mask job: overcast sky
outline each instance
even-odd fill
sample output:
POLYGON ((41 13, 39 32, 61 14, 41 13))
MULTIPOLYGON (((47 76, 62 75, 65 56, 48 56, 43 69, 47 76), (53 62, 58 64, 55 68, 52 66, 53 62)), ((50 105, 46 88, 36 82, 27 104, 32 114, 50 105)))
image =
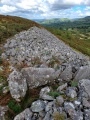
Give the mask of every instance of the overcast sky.
POLYGON ((48 18, 46 19, 55 18, 75 18, 87 16, 90 16, 90 0, 0 0, 0 14, 9 15, 13 15, 22 17, 32 19, 41 19, 48 18))

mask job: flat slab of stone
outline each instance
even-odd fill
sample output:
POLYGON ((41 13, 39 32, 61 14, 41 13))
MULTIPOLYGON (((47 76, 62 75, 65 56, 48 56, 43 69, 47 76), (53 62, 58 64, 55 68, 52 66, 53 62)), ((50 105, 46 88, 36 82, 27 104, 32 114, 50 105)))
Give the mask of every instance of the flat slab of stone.
POLYGON ((28 88, 36 88, 36 87, 44 85, 50 82, 54 82, 52 81, 54 80, 56 76, 54 76, 55 72, 56 71, 52 68, 39 68, 30 67, 26 68, 23 68, 21 72, 22 72, 23 76, 26 78, 28 86, 30 87, 28 88))

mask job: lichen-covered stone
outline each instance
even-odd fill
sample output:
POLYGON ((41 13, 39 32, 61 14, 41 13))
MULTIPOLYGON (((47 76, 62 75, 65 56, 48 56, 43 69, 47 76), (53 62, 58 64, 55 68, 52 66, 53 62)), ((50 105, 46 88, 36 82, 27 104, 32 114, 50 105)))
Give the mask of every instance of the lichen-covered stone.
POLYGON ((84 66, 80 67, 80 68, 77 73, 74 79, 76 80, 89 79, 90 79, 90 66, 84 66))
POLYGON ((31 67, 27 68, 23 68, 22 71, 21 71, 24 77, 25 78, 26 78, 28 86, 30 87, 28 88, 35 88, 39 86, 46 85, 48 83, 53 82, 56 77, 54 76, 55 70, 52 68, 38 68, 31 67))
POLYGON ((34 102, 33 102, 31 106, 31 110, 34 112, 39 112, 45 109, 45 103, 43 101, 39 100, 38 100, 34 102))
POLYGON ((15 116, 14 120, 32 120, 32 113, 28 107, 27 109, 26 109, 21 113, 16 116, 15 116))
POLYGON ((15 100, 20 101, 20 99, 24 97, 26 95, 27 87, 26 78, 23 77, 21 73, 15 70, 9 75, 9 76, 7 80, 8 80, 9 86, 10 91, 11 95, 15 100))
POLYGON ((80 94, 79 95, 81 98, 83 105, 84 106, 88 108, 90 108, 90 80, 86 79, 82 79, 84 80, 80 80, 79 83, 79 88, 80 94))

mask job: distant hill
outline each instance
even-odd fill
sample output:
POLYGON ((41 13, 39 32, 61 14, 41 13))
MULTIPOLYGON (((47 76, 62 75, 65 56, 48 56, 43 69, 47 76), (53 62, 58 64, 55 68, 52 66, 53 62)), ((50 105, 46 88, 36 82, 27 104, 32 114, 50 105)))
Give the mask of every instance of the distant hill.
POLYGON ((90 27, 90 16, 88 16, 84 18, 71 19, 65 18, 59 18, 44 20, 43 20, 39 22, 38 20, 38 23, 42 24, 44 26, 48 27, 52 27, 62 29, 75 28, 77 28, 82 29, 82 28, 86 29, 90 27))
POLYGON ((67 18, 54 18, 52 19, 44 19, 38 20, 40 19, 34 20, 37 22, 41 24, 52 24, 62 22, 64 22, 73 21, 67 18))
POLYGON ((0 43, 2 43, 8 38, 18 33, 18 32, 22 32, 21 31, 29 29, 29 28, 34 26, 41 27, 39 24, 33 21, 19 17, 13 16, 8 16, 0 15, 0 43))
POLYGON ((70 45, 72 47, 89 56, 90 56, 90 16, 86 16, 88 17, 80 18, 71 20, 67 20, 67 18, 65 22, 65 20, 61 21, 58 20, 58 21, 55 19, 53 19, 57 21, 52 22, 52 18, 48 23, 47 21, 42 24, 44 26, 54 34, 60 39, 61 39, 66 43, 70 45))

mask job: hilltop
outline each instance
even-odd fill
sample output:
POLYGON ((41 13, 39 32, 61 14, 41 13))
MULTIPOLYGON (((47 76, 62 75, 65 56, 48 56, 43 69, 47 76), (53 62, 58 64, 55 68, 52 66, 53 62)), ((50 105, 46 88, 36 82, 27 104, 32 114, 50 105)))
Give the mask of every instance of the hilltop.
POLYGON ((62 18, 58 18, 48 19, 34 20, 40 24, 44 25, 45 26, 51 27, 65 29, 72 28, 76 28, 83 29, 81 28, 86 29, 90 27, 90 16, 86 16, 88 17, 74 19, 62 18))
POLYGON ((37 22, 38 22, 38 23, 43 25, 44 24, 50 24, 59 23, 73 21, 67 18, 54 18, 52 19, 44 19, 38 20, 40 19, 33 20, 37 22))

